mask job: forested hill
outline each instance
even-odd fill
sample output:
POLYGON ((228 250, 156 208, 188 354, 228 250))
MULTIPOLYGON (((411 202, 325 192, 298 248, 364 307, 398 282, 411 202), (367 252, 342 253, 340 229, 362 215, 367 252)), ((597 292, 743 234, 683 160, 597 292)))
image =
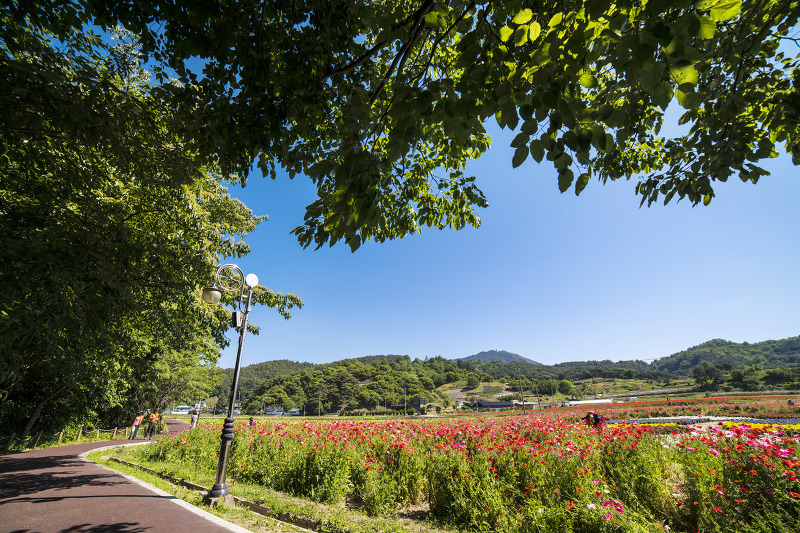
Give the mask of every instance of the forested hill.
MULTIPOLYGON (((276 405, 289 409, 294 407, 328 412, 397 404, 409 399, 446 405, 450 402, 443 390, 449 387, 475 389, 482 383, 497 382, 504 383, 513 391, 519 382, 524 390, 555 390, 563 381, 572 382, 590 379, 631 379, 663 381, 682 376, 694 376, 692 371, 697 367, 715 370, 717 386, 725 379, 747 391, 762 382, 772 385, 797 381, 793 371, 785 376, 778 376, 775 369, 800 366, 800 336, 787 339, 754 343, 739 343, 715 339, 648 364, 642 360, 568 362, 551 365, 540 364, 513 353, 495 350, 456 360, 445 359, 439 356, 413 360, 407 355, 378 355, 359 357, 323 364, 300 363, 289 361, 270 361, 242 368, 239 390, 243 407, 249 412, 256 412, 265 406, 276 405)), ((217 396, 224 406, 227 402, 233 370, 226 368, 212 395, 217 396)))
MULTIPOLYGON (((314 367, 314 364, 306 362, 296 362, 288 360, 277 360, 273 361, 267 361, 243 367, 240 370, 239 390, 246 392, 253 390, 266 380, 283 376, 288 376, 306 369, 314 367)), ((216 385, 210 395, 224 398, 228 398, 231 387, 234 370, 233 368, 222 369, 222 373, 216 385)))
POLYGON ((771 340, 755 343, 738 343, 720 339, 714 339, 664 358, 656 360, 651 365, 654 370, 658 370, 672 374, 688 376, 694 367, 705 361, 715 366, 729 366, 733 368, 742 368, 757 365, 764 369, 774 368, 800 364, 800 336, 779 340, 771 340))
POLYGON ((503 350, 490 350, 488 351, 483 351, 473 355, 459 359, 459 360, 488 362, 493 361, 500 361, 508 363, 513 362, 521 362, 538 365, 539 363, 520 355, 503 350))

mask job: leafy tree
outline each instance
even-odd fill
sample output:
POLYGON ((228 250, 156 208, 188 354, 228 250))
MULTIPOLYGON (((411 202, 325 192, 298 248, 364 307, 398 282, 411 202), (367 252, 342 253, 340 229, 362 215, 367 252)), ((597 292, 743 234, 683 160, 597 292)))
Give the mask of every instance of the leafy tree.
POLYGON ((549 379, 538 380, 538 389, 541 394, 554 395, 558 389, 559 383, 557 380, 549 379))
POLYGON ((213 381, 213 374, 211 364, 216 351, 210 346, 207 355, 194 350, 189 350, 181 352, 173 351, 158 354, 142 373, 136 376, 137 380, 129 397, 135 410, 156 409, 162 410, 171 403, 182 401, 193 401, 207 397, 213 381))
POLYGON ((702 361, 700 364, 692 369, 692 376, 700 390, 717 390, 724 380, 724 376, 723 372, 719 367, 712 365, 707 361, 702 361))
POLYGON ((134 10, 127 3, 92 0, 65 3, 44 1, 11 10, 35 24, 60 28, 123 25, 139 35, 147 58, 159 64, 160 95, 176 109, 201 153, 219 158, 223 170, 246 176, 254 160, 267 175, 279 164, 293 175, 304 172, 317 186, 319 199, 308 207, 304 224, 295 231, 302 245, 347 242, 353 250, 369 238, 381 241, 415 232, 424 226, 460 228, 481 223, 474 209, 488 204, 472 177, 463 174, 464 164, 485 152, 490 144, 485 125, 490 118, 515 131, 513 166, 531 159, 550 162, 558 172, 559 190, 581 192, 593 177, 602 182, 637 176, 636 190, 644 204, 680 198, 707 205, 714 196, 713 182, 735 177, 754 182, 767 173, 758 163, 784 149, 800 162, 798 125, 800 70, 781 44, 796 26, 800 7, 794 0, 741 1, 736 0, 554 1, 427 0, 383 2, 373 0, 272 2, 259 1, 179 3, 163 0, 138 0, 134 10), (685 127, 673 139, 661 135, 672 115, 685 127))
POLYGON ((757 391, 761 386, 762 370, 757 366, 748 366, 743 369, 735 369, 730 372, 730 380, 731 384, 746 391, 757 391))
POLYGON ((794 365, 789 367, 781 367, 765 371, 761 379, 769 387, 781 386, 785 388, 796 389, 800 388, 800 365, 794 365))
MULTIPOLYGON (((0 176, 0 242, 4 255, 0 288, 5 296, 0 306, 0 416, 3 426, 21 428, 24 436, 39 419, 49 428, 96 420, 115 406, 131 405, 129 390, 142 378, 157 379, 151 371, 178 354, 206 362, 217 358, 230 315, 222 308, 213 309, 201 304, 199 288, 212 279, 214 265, 221 257, 239 257, 249 250, 241 238, 263 220, 230 196, 220 182, 224 177, 211 160, 200 160, 190 142, 173 128, 177 114, 150 91, 132 46, 113 46, 93 35, 75 32, 68 21, 28 19, 19 4, 0 6, 0 131, 0 176)), ((294 295, 278 295, 261 287, 254 298, 288 316, 289 309, 302 303, 294 295)), ((167 385, 152 401, 162 401, 176 393, 167 385)))
POLYGON ((558 384, 558 392, 565 395, 569 395, 573 390, 573 386, 571 382, 567 380, 561 380, 558 384))
POLYGON ((470 374, 467 379, 467 386, 470 388, 476 388, 480 385, 481 381, 479 376, 475 374, 470 374))

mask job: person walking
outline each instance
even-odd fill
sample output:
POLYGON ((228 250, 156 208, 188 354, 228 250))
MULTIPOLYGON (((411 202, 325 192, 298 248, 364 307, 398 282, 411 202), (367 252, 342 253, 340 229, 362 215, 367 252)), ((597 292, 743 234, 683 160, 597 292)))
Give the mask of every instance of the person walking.
POLYGON ((194 409, 190 412, 191 416, 190 427, 192 428, 196 427, 196 426, 198 419, 198 414, 199 414, 197 409, 194 409))
POLYGON ((148 416, 149 422, 147 429, 146 427, 145 436, 147 439, 151 439, 155 434, 158 421, 160 417, 158 408, 156 409, 148 416))
POLYGON ((143 419, 143 411, 138 411, 138 412, 134 419, 131 427, 132 431, 131 435, 131 439, 136 439, 138 431, 143 419))

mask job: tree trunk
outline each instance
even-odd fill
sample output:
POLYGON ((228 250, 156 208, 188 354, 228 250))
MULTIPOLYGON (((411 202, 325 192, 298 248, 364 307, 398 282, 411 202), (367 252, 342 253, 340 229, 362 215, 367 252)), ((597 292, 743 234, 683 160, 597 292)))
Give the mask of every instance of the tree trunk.
POLYGON ((68 383, 65 383, 49 396, 43 400, 39 402, 29 418, 21 434, 20 440, 24 440, 26 438, 45 405, 64 390, 66 389, 68 383))

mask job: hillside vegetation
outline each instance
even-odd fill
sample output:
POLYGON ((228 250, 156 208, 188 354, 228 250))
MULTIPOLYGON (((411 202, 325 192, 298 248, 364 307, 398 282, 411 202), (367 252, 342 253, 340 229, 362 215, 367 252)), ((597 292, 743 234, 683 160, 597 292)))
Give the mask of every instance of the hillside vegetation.
MULTIPOLYGON (((638 392, 668 386, 692 387, 697 391, 721 390, 800 389, 800 337, 755 343, 737 343, 716 339, 648 364, 642 360, 573 362, 544 365, 510 352, 492 350, 457 360, 435 357, 422 360, 399 355, 366 356, 320 365, 282 360, 261 363, 242 368, 239 388, 243 412, 255 414, 267 407, 297 408, 308 415, 363 410, 374 412, 419 409, 425 405, 447 409, 463 401, 484 401, 520 399, 520 389, 528 402, 540 396, 543 402, 558 402, 566 399, 638 392)), ((233 370, 225 370, 225 377, 213 392, 224 405, 227 401, 233 370)))
POLYGON ((771 340, 755 343, 737 343, 720 339, 714 339, 653 362, 652 367, 656 369, 674 374, 687 375, 691 374, 692 369, 704 361, 717 366, 728 365, 733 368, 741 368, 757 365, 764 369, 769 369, 800 364, 800 336, 779 340, 771 340))

